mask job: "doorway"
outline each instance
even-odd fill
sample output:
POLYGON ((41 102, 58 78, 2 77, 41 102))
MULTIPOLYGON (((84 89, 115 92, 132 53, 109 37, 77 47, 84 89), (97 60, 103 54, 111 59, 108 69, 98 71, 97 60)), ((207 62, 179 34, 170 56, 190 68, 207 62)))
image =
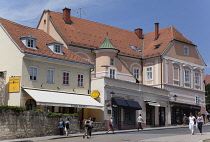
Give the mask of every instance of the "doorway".
POLYGON ((114 124, 113 125, 114 129, 120 130, 121 128, 121 107, 114 107, 112 108, 113 112, 113 116, 112 114, 113 118, 113 122, 114 124))
POLYGON ((165 107, 159 107, 159 126, 165 126, 165 107))
POLYGON ((155 107, 153 106, 148 105, 150 104, 146 104, 146 125, 149 126, 154 127, 155 125, 155 107))

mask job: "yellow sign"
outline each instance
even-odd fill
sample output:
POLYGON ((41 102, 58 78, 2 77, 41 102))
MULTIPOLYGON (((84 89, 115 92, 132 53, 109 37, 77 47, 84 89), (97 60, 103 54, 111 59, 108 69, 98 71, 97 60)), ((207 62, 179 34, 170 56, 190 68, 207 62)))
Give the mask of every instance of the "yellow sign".
POLYGON ((20 90, 20 77, 10 77, 9 80, 9 92, 19 92, 20 90))
POLYGON ((100 95, 99 91, 94 91, 91 93, 91 97, 94 98, 98 98, 100 95))

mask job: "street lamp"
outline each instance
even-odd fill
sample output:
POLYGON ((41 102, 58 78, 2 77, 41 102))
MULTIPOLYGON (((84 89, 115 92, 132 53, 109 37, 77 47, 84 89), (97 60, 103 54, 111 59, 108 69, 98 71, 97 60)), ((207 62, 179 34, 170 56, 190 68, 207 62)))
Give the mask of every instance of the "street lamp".
POLYGON ((110 91, 111 98, 112 96, 112 95, 116 94, 112 91, 111 93, 110 91))
POLYGON ((176 101, 178 96, 176 94, 174 96, 173 95, 174 101, 176 101))

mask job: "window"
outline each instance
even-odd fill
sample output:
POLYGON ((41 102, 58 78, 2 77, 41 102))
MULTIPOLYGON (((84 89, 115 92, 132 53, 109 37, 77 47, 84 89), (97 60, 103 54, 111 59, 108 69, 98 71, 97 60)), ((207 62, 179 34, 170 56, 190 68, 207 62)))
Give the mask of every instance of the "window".
POLYGON ((54 83, 54 69, 47 69, 47 83, 54 83))
POLYGON ((109 77, 111 78, 115 78, 116 70, 117 69, 111 69, 110 67, 109 72, 109 77))
POLYGON ((34 66, 30 66, 30 80, 33 81, 37 81, 38 75, 38 67, 34 66))
POLYGON ((31 48, 35 48, 34 45, 34 39, 27 39, 27 47, 31 48))
POLYGON ((131 49, 138 52, 142 52, 139 48, 139 47, 131 45, 129 45, 131 49))
POLYGON ((152 67, 147 67, 146 70, 147 80, 152 80, 152 67))
POLYGON ((114 66, 114 58, 110 58, 110 65, 113 66, 114 66))
POLYGON ((133 73, 135 78, 138 79, 139 79, 140 73, 140 69, 138 68, 134 68, 134 73, 133 73))
POLYGON ((136 123, 136 118, 135 120, 136 114, 136 110, 132 109, 124 109, 124 124, 129 125, 135 125, 136 123))
POLYGON ((59 45, 55 45, 54 48, 54 52, 59 53, 61 53, 61 46, 59 45))
POLYGON ((190 71, 186 69, 184 71, 184 83, 188 83, 189 85, 190 81, 190 71))
POLYGON ((63 74, 63 85, 69 85, 70 75, 70 73, 66 71, 64 71, 63 74))
POLYGON ((200 73, 199 72, 195 72, 195 85, 200 86, 200 73))
POLYGON ((179 81, 179 67, 174 66, 173 79, 174 80, 179 81))
POLYGON ((78 87, 83 87, 84 85, 84 75, 82 74, 78 74, 78 87))
POLYGON ((199 102, 199 97, 197 95, 195 98, 195 103, 198 104, 199 102))
POLYGON ((189 47, 185 46, 184 47, 184 55, 189 55, 189 47))

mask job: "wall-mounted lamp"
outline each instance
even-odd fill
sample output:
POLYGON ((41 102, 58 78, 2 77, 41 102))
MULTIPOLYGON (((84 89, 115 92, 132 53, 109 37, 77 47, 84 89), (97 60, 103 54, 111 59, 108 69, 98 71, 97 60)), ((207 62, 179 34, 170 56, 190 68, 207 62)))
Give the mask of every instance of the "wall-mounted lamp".
POLYGON ((173 95, 174 101, 176 101, 178 96, 176 94, 174 96, 173 95))
POLYGON ((115 94, 112 90, 110 93, 111 96, 115 94))

